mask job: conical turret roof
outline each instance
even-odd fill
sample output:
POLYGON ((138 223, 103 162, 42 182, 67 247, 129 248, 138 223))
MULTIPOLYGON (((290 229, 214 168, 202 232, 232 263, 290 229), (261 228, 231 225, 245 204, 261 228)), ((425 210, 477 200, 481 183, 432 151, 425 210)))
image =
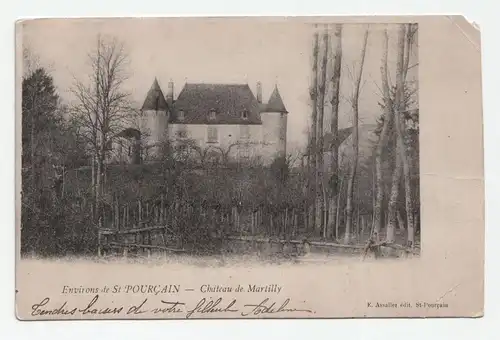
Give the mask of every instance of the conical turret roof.
POLYGON ((148 92, 145 100, 142 107, 142 110, 168 111, 168 106, 162 91, 160 87, 156 78, 155 79, 149 91, 148 92))
POLYGON ((265 108, 264 112, 276 112, 289 113, 286 109, 280 94, 277 86, 275 86, 275 88, 271 95, 267 104, 265 108))

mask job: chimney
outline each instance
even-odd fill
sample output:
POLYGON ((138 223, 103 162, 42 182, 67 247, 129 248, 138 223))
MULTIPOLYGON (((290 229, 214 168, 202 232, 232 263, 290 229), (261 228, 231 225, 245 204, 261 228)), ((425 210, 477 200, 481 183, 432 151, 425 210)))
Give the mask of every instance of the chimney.
POLYGON ((166 98, 168 103, 171 104, 173 103, 174 89, 174 84, 172 80, 170 80, 168 84, 168 88, 166 98))
POLYGON ((256 97, 258 102, 261 103, 262 103, 262 86, 260 81, 257 82, 256 91, 256 97))

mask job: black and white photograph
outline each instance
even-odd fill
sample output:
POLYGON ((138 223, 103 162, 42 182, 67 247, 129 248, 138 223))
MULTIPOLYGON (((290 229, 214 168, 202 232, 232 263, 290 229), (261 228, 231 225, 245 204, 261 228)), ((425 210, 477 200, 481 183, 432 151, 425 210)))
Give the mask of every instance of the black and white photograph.
MULTIPOLYGON (((447 25, 432 40, 427 27, 426 61, 435 60, 441 67, 428 62, 423 74, 421 26, 419 19, 389 20, 315 18, 141 18, 35 19, 17 23, 18 211, 17 309, 20 319, 111 318, 261 318, 401 316, 455 313, 445 297, 422 299, 424 284, 415 282, 418 271, 435 272, 428 265, 460 235, 458 231, 445 240, 442 225, 473 220, 459 215, 468 211, 452 199, 445 203, 438 195, 453 195, 445 184, 449 163, 457 171, 466 168, 453 153, 460 147, 446 118, 451 109, 443 100, 467 77, 458 72, 452 59, 443 64, 445 54, 431 47, 455 28, 447 25), (425 102, 426 122, 422 126, 419 111, 422 97, 442 91, 443 101, 425 102), (441 77, 447 86, 428 80, 441 71, 454 76, 441 77), (436 215, 438 207, 452 213, 446 222, 436 215), (426 183, 421 191, 421 168, 426 165, 426 183), (446 146, 452 161, 436 154, 446 146), (45 289, 33 290, 33 279, 43 282, 45 289), (346 302, 341 306, 332 306, 328 297, 346 302)), ((457 134, 462 123, 457 112, 453 128, 457 134)), ((473 98, 475 87, 458 93, 473 98)), ((453 186, 458 200, 461 186, 453 186)), ((472 196, 476 187, 467 189, 472 196)))
MULTIPOLYGON (((325 256, 417 256, 420 247, 419 196, 418 24, 315 24, 291 41, 282 36, 253 35, 251 41, 236 33, 229 39, 221 38, 219 23, 207 24, 203 42, 169 24, 141 22, 129 28, 142 34, 114 31, 113 22, 99 22, 87 28, 86 22, 44 25, 43 21, 26 24, 23 43, 22 107, 22 175, 21 254, 34 257, 187 256, 257 257, 263 260, 299 260, 310 253, 325 256), (69 25, 72 33, 79 24, 78 35, 64 33, 69 25)), ((260 25, 255 29, 283 31, 279 24, 260 25)))

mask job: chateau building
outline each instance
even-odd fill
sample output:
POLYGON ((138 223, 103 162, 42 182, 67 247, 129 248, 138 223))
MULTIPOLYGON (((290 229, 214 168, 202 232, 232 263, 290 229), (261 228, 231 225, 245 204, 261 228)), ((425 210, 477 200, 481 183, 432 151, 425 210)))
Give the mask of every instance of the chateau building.
POLYGON ((175 100, 174 97, 174 83, 170 82, 165 96, 156 78, 147 94, 141 109, 141 118, 138 129, 128 128, 120 134, 113 146, 114 161, 129 162, 147 161, 153 159, 160 154, 162 145, 167 141, 177 146, 176 150, 187 148, 197 148, 198 154, 215 155, 240 161, 259 159, 265 164, 270 162, 276 157, 286 155, 287 125, 287 110, 276 85, 267 103, 262 102, 262 87, 260 82, 257 83, 255 96, 248 84, 222 84, 186 83, 175 100))

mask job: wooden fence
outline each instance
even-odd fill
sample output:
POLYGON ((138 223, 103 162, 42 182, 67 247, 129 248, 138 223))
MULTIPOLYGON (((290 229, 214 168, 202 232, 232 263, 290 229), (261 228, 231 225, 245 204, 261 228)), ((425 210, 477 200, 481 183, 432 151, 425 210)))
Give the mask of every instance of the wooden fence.
POLYGON ((202 226, 208 226, 211 238, 219 240, 222 248, 243 252, 249 251, 306 254, 310 252, 345 253, 361 253, 370 235, 371 216, 358 214, 354 220, 353 240, 355 244, 345 245, 334 242, 327 242, 311 237, 311 221, 307 209, 295 208, 270 209, 262 205, 244 207, 237 203, 228 206, 195 204, 170 198, 163 194, 153 199, 122 203, 115 199, 104 207, 104 222, 100 224, 98 235, 98 256, 108 253, 122 254, 126 257, 131 254, 151 257, 152 253, 170 254, 187 252, 178 234, 193 221, 202 226))
POLYGON ((185 251, 174 243, 171 230, 165 226, 151 226, 153 227, 136 228, 125 230, 120 230, 100 229, 98 236, 98 257, 113 250, 123 253, 125 257, 131 252, 145 254, 150 258, 153 251, 161 253, 165 255, 173 253, 181 253, 185 251))

